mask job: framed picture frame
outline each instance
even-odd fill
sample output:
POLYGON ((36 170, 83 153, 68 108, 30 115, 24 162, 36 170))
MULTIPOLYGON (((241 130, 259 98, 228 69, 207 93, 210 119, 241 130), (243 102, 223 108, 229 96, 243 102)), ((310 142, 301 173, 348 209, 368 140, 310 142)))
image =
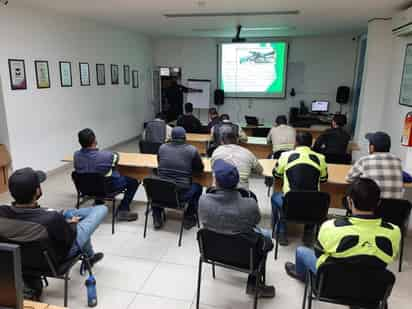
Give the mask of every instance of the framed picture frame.
POLYGON ((80 81, 80 85, 83 86, 89 86, 91 85, 90 78, 90 70, 89 63, 81 62, 79 63, 80 81))
POLYGON ((139 88, 139 71, 137 70, 133 70, 132 73, 132 87, 135 88, 139 88))
POLYGON ((12 90, 26 90, 27 88, 27 77, 25 67, 25 61, 22 59, 9 59, 8 61, 10 80, 10 85, 12 90))
POLYGON ((65 61, 60 61, 59 64, 60 79, 61 83, 61 87, 72 87, 72 75, 71 62, 65 61))
POLYGON ((130 83, 130 66, 128 65, 123 65, 124 84, 127 85, 131 84, 130 83))
POLYGON ((35 67, 36 80, 37 88, 39 89, 43 89, 50 88, 50 77, 49 66, 48 61, 39 60, 35 60, 37 61, 34 61, 35 67))
POLYGON ((114 85, 118 85, 119 83, 119 65, 113 64, 111 64, 111 84, 114 85))
POLYGON ((408 106, 412 106, 412 45, 411 43, 406 46, 402 75, 401 85, 400 89, 399 102, 400 105, 408 106))
POLYGON ((96 64, 96 73, 97 85, 102 86, 104 86, 106 84, 105 73, 105 64, 96 64))

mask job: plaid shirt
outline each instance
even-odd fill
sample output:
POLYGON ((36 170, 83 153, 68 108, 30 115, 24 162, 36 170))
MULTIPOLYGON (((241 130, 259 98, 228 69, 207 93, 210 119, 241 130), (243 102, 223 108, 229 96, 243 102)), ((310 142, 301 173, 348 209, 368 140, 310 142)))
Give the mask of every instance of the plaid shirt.
POLYGON ((381 198, 395 198, 399 199, 403 197, 404 190, 403 189, 403 184, 401 160, 392 154, 388 153, 373 153, 373 154, 363 157, 356 162, 348 173, 346 181, 351 182, 358 178, 369 178, 375 181, 381 189, 381 198))

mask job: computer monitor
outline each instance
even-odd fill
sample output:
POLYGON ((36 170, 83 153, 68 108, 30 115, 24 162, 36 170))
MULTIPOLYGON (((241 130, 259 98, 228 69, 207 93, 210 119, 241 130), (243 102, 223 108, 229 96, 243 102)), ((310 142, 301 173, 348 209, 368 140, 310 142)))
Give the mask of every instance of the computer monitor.
POLYGON ((0 243, 0 309, 23 309, 23 296, 22 294, 23 290, 20 248, 16 245, 0 243))
POLYGON ((329 108, 329 101, 316 100, 312 102, 311 108, 311 112, 328 112, 329 108))

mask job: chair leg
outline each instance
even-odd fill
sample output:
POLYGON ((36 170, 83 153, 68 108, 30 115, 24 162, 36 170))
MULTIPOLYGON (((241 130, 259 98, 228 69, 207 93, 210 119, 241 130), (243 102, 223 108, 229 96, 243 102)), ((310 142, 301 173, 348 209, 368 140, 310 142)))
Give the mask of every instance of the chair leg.
POLYGON ((215 265, 216 264, 212 263, 212 275, 214 280, 216 278, 215 271, 215 265))
POLYGON ((68 306, 68 283, 69 277, 68 272, 67 272, 64 277, 64 307, 67 308, 68 306))
POLYGON ((150 207, 150 205, 148 201, 147 204, 145 215, 145 219, 144 232, 144 238, 146 238, 147 229, 148 219, 150 207))
POLYGON ((404 238, 403 233, 401 234, 400 247, 399 262, 398 271, 401 272, 402 270, 403 255, 404 247, 404 238))
POLYGON ((254 309, 257 309, 258 296, 260 284, 259 286, 259 282, 260 278, 259 274, 256 274, 255 278, 256 278, 255 284, 255 288, 254 303, 254 309))
POLYGON ((80 205, 80 195, 78 192, 77 197, 76 209, 79 209, 80 205))
POLYGON ((116 210, 116 203, 115 199, 113 199, 112 206, 112 234, 116 233, 115 232, 115 226, 116 210))
POLYGON ((181 246, 182 238, 183 231, 184 219, 184 215, 183 213, 181 224, 179 239, 178 244, 179 248, 181 246))
POLYGON ((309 279, 308 272, 306 275, 306 279, 304 293, 303 300, 302 309, 305 309, 306 307, 306 300, 308 292, 309 279))
POLYGON ((277 260, 278 256, 279 239, 279 233, 280 232, 276 231, 275 247, 274 259, 277 260))
POLYGON ((201 280, 202 274, 202 260, 200 257, 199 261, 198 276, 197 292, 196 305, 196 309, 199 309, 200 297, 201 280))

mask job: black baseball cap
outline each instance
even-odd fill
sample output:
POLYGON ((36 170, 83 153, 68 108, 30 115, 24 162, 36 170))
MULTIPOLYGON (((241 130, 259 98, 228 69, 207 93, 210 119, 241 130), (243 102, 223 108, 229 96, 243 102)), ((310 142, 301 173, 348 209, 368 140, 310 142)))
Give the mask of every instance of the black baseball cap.
POLYGON ((27 167, 15 171, 9 178, 9 190, 12 196, 17 203, 27 203, 31 202, 36 192, 37 188, 39 188, 41 183, 45 181, 47 177, 45 173, 41 171, 36 171, 31 168, 27 167))
POLYGON ((372 133, 368 133, 364 136, 369 142, 371 144, 375 146, 375 151, 380 152, 389 152, 391 147, 391 139, 390 137, 387 133, 379 131, 378 132, 372 133))

